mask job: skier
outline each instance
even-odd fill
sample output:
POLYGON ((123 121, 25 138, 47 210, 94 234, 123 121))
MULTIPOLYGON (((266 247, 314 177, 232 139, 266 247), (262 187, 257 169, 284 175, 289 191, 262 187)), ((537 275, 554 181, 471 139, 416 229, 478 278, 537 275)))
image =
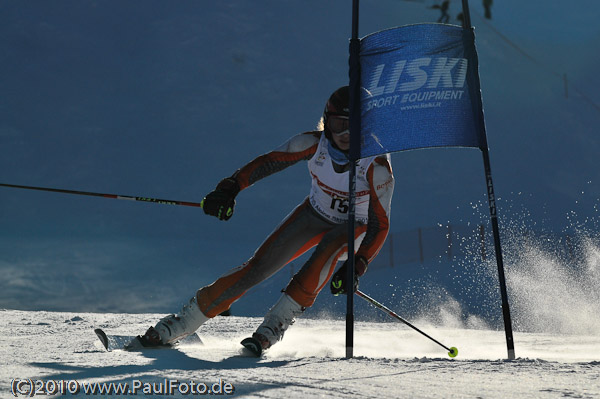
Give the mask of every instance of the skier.
POLYGON ((362 276, 383 245, 389 229, 389 216, 394 183, 389 154, 357 160, 356 177, 356 231, 355 277, 353 282, 346 282, 346 263, 334 274, 335 265, 347 252, 347 229, 349 162, 349 89, 346 85, 335 91, 328 100, 318 130, 304 133, 294 136, 274 151, 261 155, 235 172, 232 176, 224 179, 203 200, 204 212, 225 221, 232 217, 237 194, 265 177, 303 160, 307 160, 312 182, 309 196, 293 210, 267 238, 247 262, 223 275, 213 283, 198 290, 178 314, 166 316, 139 338, 143 345, 152 346, 172 343, 195 332, 203 323, 225 311, 250 288, 263 281, 281 269, 289 262, 316 246, 312 255, 293 277, 277 302, 268 312, 252 337, 266 349, 281 339, 288 326, 310 306, 333 274, 330 289, 334 295, 344 294, 351 289, 355 291, 358 286, 358 277, 362 276))
POLYGON ((436 22, 441 23, 448 23, 450 17, 448 13, 449 5, 449 0, 445 0, 447 1, 443 1, 441 5, 436 4, 430 7, 432 9, 439 9, 441 13, 441 15, 436 22))
POLYGON ((483 6, 485 11, 484 15, 486 19, 492 19, 491 9, 493 2, 493 0, 483 0, 483 6))

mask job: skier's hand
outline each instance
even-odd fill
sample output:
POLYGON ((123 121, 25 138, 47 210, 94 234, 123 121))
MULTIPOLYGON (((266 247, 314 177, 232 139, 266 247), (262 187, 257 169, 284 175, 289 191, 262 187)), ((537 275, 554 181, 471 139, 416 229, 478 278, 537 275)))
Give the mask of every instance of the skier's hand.
POLYGON ((220 220, 229 220, 233 214, 235 205, 235 198, 240 190, 238 183, 234 178, 226 178, 221 181, 213 191, 206 195, 206 197, 202 200, 201 205, 205 213, 216 217, 220 220))
MULTIPOLYGON (((333 274, 330 284, 330 289, 332 294, 336 296, 341 294, 345 295, 347 292, 347 266, 348 260, 333 274)), ((358 290, 359 280, 359 276, 362 276, 366 271, 368 263, 366 259, 360 255, 355 258, 355 269, 353 285, 353 292, 356 292, 358 290)))

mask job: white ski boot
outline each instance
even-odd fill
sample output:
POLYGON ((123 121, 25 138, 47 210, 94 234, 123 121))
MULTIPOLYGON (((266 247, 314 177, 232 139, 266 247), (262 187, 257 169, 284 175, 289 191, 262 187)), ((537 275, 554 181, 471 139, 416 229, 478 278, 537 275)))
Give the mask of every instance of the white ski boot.
POLYGON ((265 350, 283 338, 283 336, 288 327, 295 322, 295 318, 303 313, 306 308, 301 306, 285 293, 284 293, 275 305, 269 311, 265 316, 263 323, 257 329, 252 337, 259 341, 265 350))
POLYGON ((155 346, 171 344, 193 333, 209 318, 203 314, 197 304, 195 295, 182 309, 177 315, 172 314, 163 318, 157 323, 155 327, 150 327, 146 333, 141 339, 147 346, 155 346))

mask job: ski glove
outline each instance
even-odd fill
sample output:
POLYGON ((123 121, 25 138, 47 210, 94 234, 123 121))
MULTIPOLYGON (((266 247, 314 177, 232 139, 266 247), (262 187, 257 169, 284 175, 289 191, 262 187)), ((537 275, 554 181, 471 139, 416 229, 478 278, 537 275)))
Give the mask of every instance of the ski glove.
MULTIPOLYGON (((347 265, 348 261, 346 261, 334 274, 331 280, 330 285, 330 289, 332 294, 336 296, 347 293, 347 265)), ((360 256, 355 256, 355 269, 353 285, 353 292, 356 292, 358 289, 358 281, 359 277, 365 273, 367 269, 368 261, 364 257, 360 256)))
POLYGON ((235 179, 231 177, 222 180, 217 186, 214 191, 211 192, 202 200, 201 205, 205 213, 216 217, 220 220, 229 220, 233 214, 235 205, 235 198, 240 190, 239 185, 235 179))

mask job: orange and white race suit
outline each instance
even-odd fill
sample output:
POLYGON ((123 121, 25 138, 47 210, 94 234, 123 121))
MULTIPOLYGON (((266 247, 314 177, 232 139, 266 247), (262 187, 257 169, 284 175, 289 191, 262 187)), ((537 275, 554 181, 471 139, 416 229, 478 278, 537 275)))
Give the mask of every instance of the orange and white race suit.
MULTIPOLYGON (((206 317, 213 317, 225 311, 249 289, 268 278, 292 261, 314 247, 314 252, 285 288, 285 292, 301 306, 308 307, 313 304, 319 292, 324 288, 334 271, 337 262, 347 256, 347 236, 349 171, 347 166, 341 169, 339 165, 334 166, 328 151, 327 140, 322 131, 311 131, 294 136, 278 148, 256 158, 233 174, 242 191, 263 178, 303 160, 307 161, 312 180, 310 195, 292 211, 266 239, 248 261, 225 274, 213 283, 198 290, 196 295, 197 303, 206 317)), ((394 180, 389 154, 357 160, 356 177, 356 225, 355 230, 356 254, 369 262, 374 259, 383 245, 388 234, 391 203, 394 186, 394 180)), ((361 276, 365 271, 362 261, 356 263, 357 271, 361 276)))

